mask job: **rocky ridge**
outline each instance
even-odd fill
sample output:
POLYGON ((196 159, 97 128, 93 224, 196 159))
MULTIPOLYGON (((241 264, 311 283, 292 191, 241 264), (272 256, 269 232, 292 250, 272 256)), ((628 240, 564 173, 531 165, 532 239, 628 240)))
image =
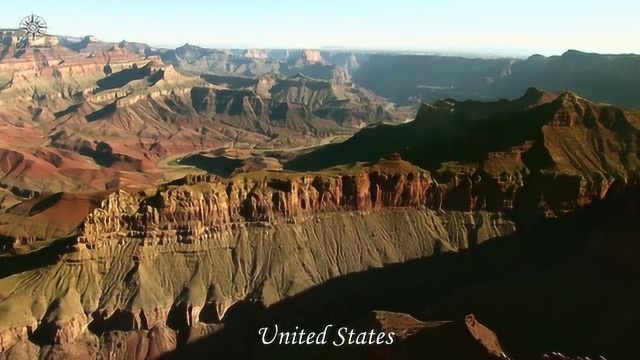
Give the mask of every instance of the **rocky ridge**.
POLYGON ((27 338, 46 346, 76 344, 90 334, 102 335, 104 330, 159 331, 167 325, 180 332, 194 335, 202 328, 218 324, 233 305, 251 299, 269 305, 337 275, 431 254, 435 251, 457 251, 473 246, 489 238, 513 232, 513 224, 496 213, 467 213, 430 210, 429 174, 394 158, 344 175, 328 174, 260 177, 254 174, 225 180, 210 176, 190 177, 147 194, 112 193, 83 223, 72 252, 65 254, 57 265, 16 274, 0 280, 6 290, 0 308, 22 313, 22 302, 26 315, 5 317, 1 341, 4 351, 27 338), (63 282, 39 289, 37 310, 27 300, 43 278, 62 276, 63 282), (184 318, 191 330, 174 324, 184 318), (220 272, 205 269, 229 269, 220 272), (287 256, 293 250, 298 256, 287 256), (329 252, 321 257, 317 252, 329 252))
MULTIPOLYGON (((637 177, 640 164, 636 150, 640 133, 634 114, 609 105, 593 103, 567 91, 557 96, 531 89, 519 99, 480 103, 444 100, 432 105, 422 104, 414 121, 398 125, 377 124, 363 129, 345 142, 329 145, 300 156, 285 164, 285 168, 292 170, 314 170, 357 161, 370 161, 383 154, 397 152, 404 158, 429 170, 436 181, 450 188, 462 188, 487 191, 529 183, 530 194, 520 199, 531 204, 523 207, 548 207, 552 212, 574 209, 602 196, 606 190, 616 179, 623 182, 637 177)), ((477 194, 480 200, 464 205, 466 209, 495 209, 503 205, 486 203, 483 195, 477 194)))
POLYGON ((637 67, 640 62, 640 56, 636 54, 620 54, 616 55, 589 53, 573 50, 569 50, 561 55, 548 57, 536 54, 525 59, 497 58, 488 59, 467 57, 432 55, 371 54, 352 75, 354 82, 398 103, 402 103, 416 98, 424 102, 431 103, 443 98, 451 97, 460 100, 472 99, 482 101, 504 97, 513 98, 532 86, 552 92, 573 91, 595 102, 600 102, 626 108, 640 108, 639 85, 637 67))

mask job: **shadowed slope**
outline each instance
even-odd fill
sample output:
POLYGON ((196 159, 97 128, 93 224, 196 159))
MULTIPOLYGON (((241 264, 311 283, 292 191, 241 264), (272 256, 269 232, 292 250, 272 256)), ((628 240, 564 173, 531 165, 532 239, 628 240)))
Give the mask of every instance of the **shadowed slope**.
POLYGON ((222 356, 240 359, 293 359, 302 358, 369 359, 373 354, 384 355, 379 359, 411 359, 423 357, 462 359, 469 355, 455 354, 459 339, 451 334, 423 333, 414 342, 403 342, 387 351, 374 347, 362 347, 337 350, 330 345, 302 347, 288 346, 262 346, 256 333, 260 327, 278 324, 283 327, 299 326, 306 329, 321 329, 327 324, 348 324, 354 328, 370 329, 369 314, 372 310, 400 311, 410 313, 424 321, 459 320, 471 312, 496 333, 505 352, 516 359, 539 359, 544 353, 557 352, 586 356, 604 355, 609 359, 630 359, 640 355, 634 341, 640 334, 639 318, 630 315, 639 308, 632 300, 640 296, 635 285, 640 275, 633 257, 640 251, 637 240, 640 193, 635 186, 619 193, 613 192, 603 201, 560 219, 540 220, 535 227, 525 228, 513 236, 496 239, 462 253, 449 253, 335 278, 267 308, 247 306, 228 316, 223 330, 184 348, 168 358, 222 356), (419 346, 439 338, 439 346, 429 347, 419 346), (612 293, 620 294, 614 301, 612 293))
POLYGON ((395 126, 387 125, 373 126, 362 130, 344 143, 328 145, 292 160, 285 166, 290 169, 309 170, 358 161, 370 161, 394 152, 400 153, 404 158, 429 169, 440 169, 444 163, 475 164, 481 168, 489 168, 494 164, 511 159, 511 163, 505 161, 502 169, 511 171, 525 167, 531 170, 548 170, 594 177, 607 175, 624 177, 634 173, 640 166, 636 150, 640 132, 632 115, 612 106, 594 104, 571 93, 564 93, 549 103, 550 95, 530 89, 524 97, 515 100, 490 103, 458 102, 451 100, 440 101, 433 106, 423 105, 412 122, 395 126))

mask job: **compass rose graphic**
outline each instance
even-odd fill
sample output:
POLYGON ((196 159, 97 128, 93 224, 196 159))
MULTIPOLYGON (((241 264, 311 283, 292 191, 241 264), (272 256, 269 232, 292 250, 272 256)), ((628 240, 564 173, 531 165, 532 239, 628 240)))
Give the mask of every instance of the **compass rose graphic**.
POLYGON ((20 30, 24 31, 27 37, 31 37, 33 41, 37 37, 46 33, 47 29, 47 25, 44 19, 34 14, 31 14, 21 20, 19 27, 20 30))

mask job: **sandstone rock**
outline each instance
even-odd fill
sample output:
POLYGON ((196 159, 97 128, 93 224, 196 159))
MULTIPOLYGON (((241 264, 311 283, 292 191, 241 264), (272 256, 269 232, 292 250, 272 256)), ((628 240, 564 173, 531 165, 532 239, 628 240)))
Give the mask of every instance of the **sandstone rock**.
POLYGON ((19 311, 25 306, 27 317, 0 324, 3 329, 2 343, 5 351, 31 333, 44 344, 58 344, 64 352, 73 350, 88 327, 95 333, 117 329, 140 334, 150 330, 149 346, 142 337, 132 341, 139 345, 125 349, 149 349, 147 354, 159 354, 170 350, 178 341, 165 324, 181 330, 186 342, 216 332, 228 311, 250 297, 268 305, 338 275, 432 254, 436 251, 456 251, 472 246, 489 237, 513 232, 513 224, 505 220, 499 225, 487 213, 465 214, 453 212, 440 217, 428 209, 429 174, 395 158, 342 173, 261 176, 241 175, 228 179, 206 176, 189 177, 172 185, 158 187, 155 192, 132 194, 122 191, 113 192, 83 222, 75 247, 53 267, 28 271, 13 279, 0 279, 0 288, 6 288, 15 281, 22 284, 31 276, 52 276, 61 280, 43 285, 23 285, 19 293, 29 297, 35 292, 40 294, 36 303, 20 303, 20 295, 2 300, 0 305, 19 311), (483 236, 468 233, 469 224, 477 224, 483 236))

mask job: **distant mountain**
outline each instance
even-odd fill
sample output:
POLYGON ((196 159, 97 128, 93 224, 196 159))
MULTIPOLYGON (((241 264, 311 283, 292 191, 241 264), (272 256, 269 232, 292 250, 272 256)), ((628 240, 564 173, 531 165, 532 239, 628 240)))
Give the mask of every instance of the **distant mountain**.
POLYGON ((371 162, 395 153, 412 163, 431 171, 435 178, 449 187, 464 186, 465 181, 485 183, 485 190, 502 192, 508 183, 530 181, 537 194, 525 201, 537 202, 542 197, 555 199, 548 205, 557 210, 575 206, 590 199, 601 197, 604 190, 616 179, 623 182, 640 174, 640 115, 634 111, 625 111, 613 106, 593 103, 570 92, 564 92, 558 96, 531 88, 521 98, 486 103, 471 101, 442 100, 432 105, 423 104, 413 122, 396 125, 376 124, 361 130, 346 142, 327 145, 289 161, 284 168, 297 171, 312 171, 360 162, 371 162))
POLYGON ((414 120, 404 124, 395 125, 389 124, 375 124, 362 129, 347 141, 337 144, 328 145, 315 151, 297 158, 288 163, 287 167, 296 170, 318 170, 333 166, 358 162, 375 161, 396 152, 403 156, 414 149, 430 147, 438 150, 427 152, 419 160, 418 164, 427 169, 438 169, 443 162, 459 160, 456 153, 468 147, 454 141, 458 137, 467 135, 471 126, 478 126, 485 123, 486 118, 493 117, 497 115, 514 117, 514 124, 521 124, 516 118, 521 113, 532 107, 555 99, 555 95, 532 88, 525 95, 514 100, 503 100, 492 102, 464 101, 460 102, 452 99, 443 100, 433 105, 422 104, 414 120))
POLYGON ((227 87, 231 90, 198 89, 192 93, 192 101, 197 111, 235 126, 256 131, 269 128, 269 133, 280 127, 318 136, 326 136, 337 130, 336 125, 354 128, 360 128, 372 122, 397 120, 395 115, 387 109, 387 103, 370 91, 347 84, 315 79, 299 74, 285 79, 266 75, 256 79, 204 74, 202 78, 214 85, 227 87))
POLYGON ((540 55, 534 55, 525 60, 513 59, 474 59, 458 57, 415 55, 378 54, 370 56, 352 76, 355 82, 397 102, 402 102, 411 97, 417 97, 428 103, 444 97, 485 100, 503 97, 511 98, 517 96, 531 86, 554 92, 570 90, 594 101, 608 103, 624 107, 640 107, 640 55, 604 55, 587 53, 571 50, 560 56, 545 57, 540 55))
POLYGON ((244 50, 220 50, 203 48, 188 44, 178 48, 161 52, 160 55, 164 62, 171 64, 180 70, 195 73, 207 73, 215 75, 224 75, 254 77, 266 74, 281 74, 286 77, 292 76, 300 72, 311 77, 339 82, 345 82, 350 80, 349 70, 359 67, 358 61, 355 55, 347 53, 336 54, 332 52, 323 53, 315 50, 297 50, 293 51, 248 49, 244 50), (325 53, 329 60, 324 59, 325 53))

